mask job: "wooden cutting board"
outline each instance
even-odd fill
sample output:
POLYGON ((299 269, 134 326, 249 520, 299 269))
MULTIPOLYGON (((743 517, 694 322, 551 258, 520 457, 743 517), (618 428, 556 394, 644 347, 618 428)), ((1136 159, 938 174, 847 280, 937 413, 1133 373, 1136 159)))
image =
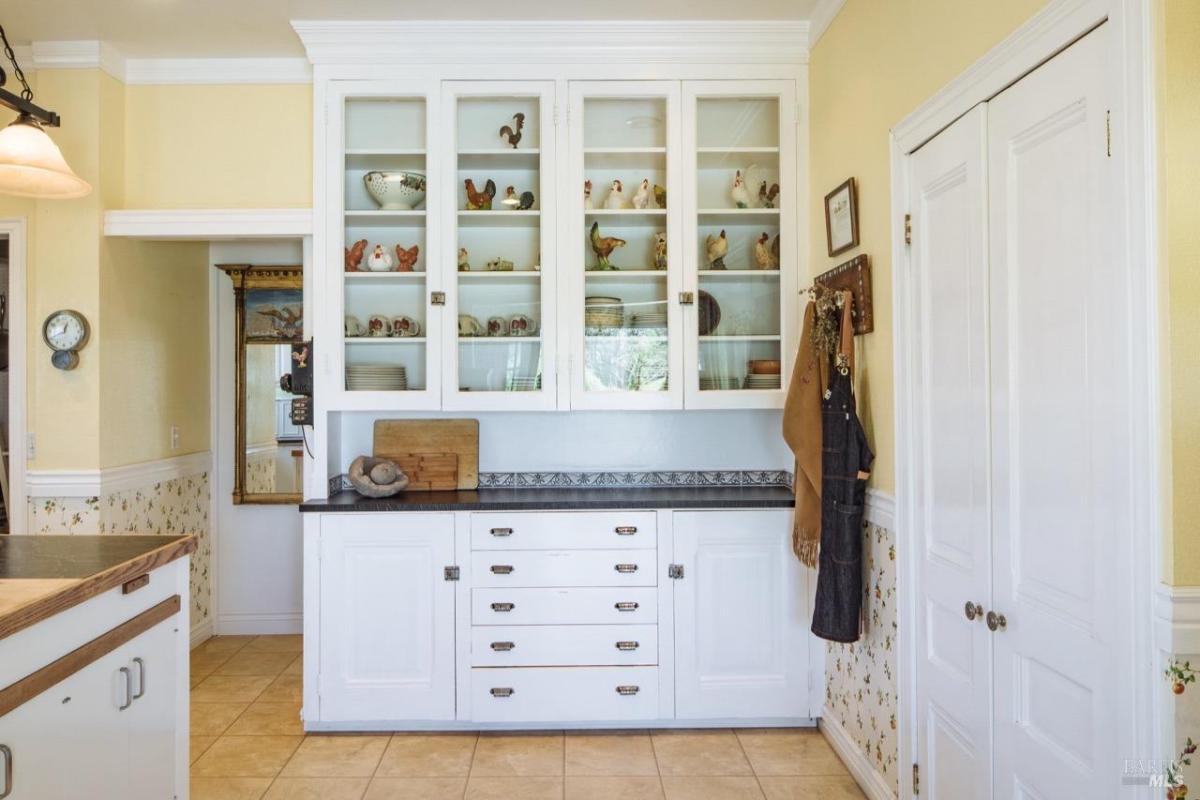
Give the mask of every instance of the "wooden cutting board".
POLYGON ((456 454, 436 453, 418 453, 389 456, 409 478, 408 490, 429 490, 433 491, 454 490, 458 488, 458 458, 456 454))
POLYGON ((398 420, 377 420, 374 425, 373 446, 373 456, 397 461, 411 454, 447 454, 457 456, 457 475, 456 488, 472 490, 478 488, 479 423, 475 419, 413 420, 398 420))

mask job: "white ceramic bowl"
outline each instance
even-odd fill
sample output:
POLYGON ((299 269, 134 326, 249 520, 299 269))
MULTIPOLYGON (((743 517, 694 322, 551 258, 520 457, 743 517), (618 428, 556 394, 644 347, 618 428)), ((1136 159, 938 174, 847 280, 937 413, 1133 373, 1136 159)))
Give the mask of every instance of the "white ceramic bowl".
POLYGON ((423 172, 411 171, 370 171, 363 176, 364 184, 369 195, 385 210, 411 210, 424 201, 426 194, 426 176, 423 172))

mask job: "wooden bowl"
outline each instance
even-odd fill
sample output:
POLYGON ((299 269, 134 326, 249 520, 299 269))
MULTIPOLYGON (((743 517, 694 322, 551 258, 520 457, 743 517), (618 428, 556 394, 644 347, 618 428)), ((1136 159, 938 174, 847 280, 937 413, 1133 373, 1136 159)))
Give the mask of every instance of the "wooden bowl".
POLYGON ((763 374, 776 375, 781 373, 781 361, 777 359, 759 359, 748 361, 748 371, 752 374, 763 374))

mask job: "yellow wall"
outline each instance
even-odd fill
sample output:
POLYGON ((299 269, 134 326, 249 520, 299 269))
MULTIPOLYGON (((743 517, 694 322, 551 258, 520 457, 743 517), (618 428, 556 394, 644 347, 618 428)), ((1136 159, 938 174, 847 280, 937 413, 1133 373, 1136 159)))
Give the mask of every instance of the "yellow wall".
POLYGON ((311 85, 228 85, 224 86, 131 86, 126 89, 127 172, 125 178, 125 208, 246 208, 307 207, 311 205, 312 173, 312 100, 311 85))
POLYGON ((886 0, 849 0, 811 52, 810 69, 811 261, 814 275, 863 252, 871 256, 874 293, 875 332, 859 338, 859 409, 877 456, 872 482, 876 488, 894 491, 893 364, 889 129, 1019 26, 1043 5, 1044 0, 886 0), (856 177, 859 197, 860 249, 829 259, 826 252, 823 196, 850 176, 856 177))

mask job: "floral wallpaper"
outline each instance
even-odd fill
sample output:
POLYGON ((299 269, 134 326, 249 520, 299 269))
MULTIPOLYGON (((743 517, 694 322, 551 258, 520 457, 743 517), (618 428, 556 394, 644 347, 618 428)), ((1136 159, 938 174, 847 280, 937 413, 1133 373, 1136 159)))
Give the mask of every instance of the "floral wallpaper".
POLYGON ((1172 759, 1162 772, 1164 795, 1168 800, 1185 800, 1188 796, 1188 784, 1195 786, 1200 785, 1200 764, 1193 765, 1192 761, 1197 749, 1193 736, 1200 738, 1200 687, 1196 680, 1200 673, 1200 655, 1181 656, 1175 655, 1169 659, 1163 673, 1167 700, 1162 707, 1173 709, 1168 722, 1174 733, 1175 752, 1165 754, 1172 759))
POLYGON ((245 485, 243 491, 248 494, 268 494, 276 492, 276 466, 275 462, 276 454, 273 449, 264 453, 251 454, 247 457, 245 485))
POLYGON ((157 483, 143 488, 111 493, 102 497, 72 498, 29 498, 29 530, 34 533, 51 534, 191 534, 197 536, 197 549, 191 560, 191 612, 193 625, 208 619, 210 614, 212 545, 209 528, 209 474, 202 473, 157 483))
POLYGON ((866 628, 864 636, 854 644, 827 643, 826 666, 826 712, 835 717, 875 768, 898 793, 898 764, 896 657, 897 620, 896 569, 896 549, 893 532, 867 521, 864 525, 865 592, 866 628))

